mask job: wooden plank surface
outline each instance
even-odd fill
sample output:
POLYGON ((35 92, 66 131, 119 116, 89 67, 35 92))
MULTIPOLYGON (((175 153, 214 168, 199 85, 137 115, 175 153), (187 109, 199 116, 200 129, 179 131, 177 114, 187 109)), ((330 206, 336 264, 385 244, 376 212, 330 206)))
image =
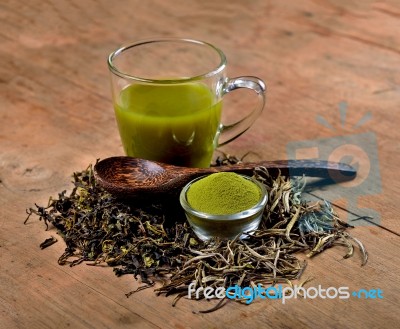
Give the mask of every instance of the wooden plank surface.
MULTIPOLYGON (((242 327, 283 328, 394 328, 399 322, 399 266, 400 228, 398 220, 400 182, 396 175, 400 158, 400 71, 400 3, 396 1, 351 0, 241 1, 128 0, 111 3, 105 0, 22 1, 4 0, 0 5, 0 328, 237 328, 242 327), (228 58, 230 76, 257 75, 268 84, 268 100, 264 113, 247 133, 222 150, 241 156, 249 150, 255 152, 249 159, 287 159, 289 153, 303 146, 330 147, 332 139, 362 143, 368 156, 376 153, 377 159, 361 158, 360 166, 374 165, 375 171, 367 173, 368 189, 358 190, 330 186, 331 195, 335 202, 345 208, 350 202, 357 209, 367 208, 379 216, 379 226, 366 223, 353 229, 351 233, 365 243, 370 256, 367 266, 361 268, 359 256, 344 260, 344 248, 331 249, 310 261, 305 275, 314 277, 311 286, 337 287, 347 286, 351 289, 382 289, 384 299, 318 299, 292 300, 284 305, 279 301, 259 300, 247 306, 231 303, 218 312, 194 315, 192 311, 208 308, 211 304, 182 300, 173 308, 171 298, 157 297, 150 289, 126 298, 125 294, 138 286, 132 277, 116 278, 110 269, 81 265, 73 268, 58 265, 57 260, 65 248, 62 241, 47 249, 39 250, 39 244, 55 232, 45 232, 43 223, 32 220, 24 227, 25 209, 37 202, 45 205, 49 196, 71 187, 70 175, 101 158, 123 154, 113 114, 106 62, 107 55, 121 44, 151 37, 167 36, 195 38, 211 42, 224 50, 228 58), (358 126, 365 115, 371 118, 358 126)), ((236 93, 225 101, 225 118, 233 118, 249 106, 252 97, 246 93, 236 93)))

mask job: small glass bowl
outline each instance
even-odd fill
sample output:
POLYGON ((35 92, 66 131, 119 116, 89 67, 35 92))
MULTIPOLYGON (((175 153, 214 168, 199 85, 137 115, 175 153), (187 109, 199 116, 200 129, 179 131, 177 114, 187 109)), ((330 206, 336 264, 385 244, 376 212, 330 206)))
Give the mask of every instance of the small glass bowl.
POLYGON ((264 209, 267 202, 267 192, 263 184, 250 177, 244 175, 240 175, 244 178, 249 180, 258 186, 261 192, 260 200, 256 205, 246 210, 237 213, 225 215, 215 215, 202 212, 193 209, 189 204, 187 200, 187 192, 193 183, 205 177, 206 176, 199 177, 189 182, 182 190, 180 194, 180 202, 185 212, 188 221, 194 232, 201 240, 206 241, 214 237, 225 239, 233 239, 240 234, 242 234, 239 238, 244 238, 249 234, 257 229, 261 221, 264 209))

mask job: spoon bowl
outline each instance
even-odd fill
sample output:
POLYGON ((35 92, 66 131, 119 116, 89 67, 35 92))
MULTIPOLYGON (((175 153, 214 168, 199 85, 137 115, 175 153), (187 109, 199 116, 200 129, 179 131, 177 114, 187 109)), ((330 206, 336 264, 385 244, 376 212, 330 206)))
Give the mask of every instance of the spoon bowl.
POLYGON ((151 194, 164 195, 175 194, 179 194, 180 190, 191 180, 203 175, 219 172, 234 172, 251 176, 256 167, 266 167, 272 176, 276 176, 280 173, 286 176, 307 176, 333 179, 336 181, 339 176, 341 182, 351 180, 356 177, 356 170, 349 165, 343 163, 331 162, 319 160, 287 160, 265 161, 250 163, 243 163, 232 165, 207 168, 193 168, 181 167, 138 158, 123 156, 111 157, 98 161, 94 167, 94 173, 97 183, 107 191, 119 197, 129 198, 136 197, 145 197, 151 194))

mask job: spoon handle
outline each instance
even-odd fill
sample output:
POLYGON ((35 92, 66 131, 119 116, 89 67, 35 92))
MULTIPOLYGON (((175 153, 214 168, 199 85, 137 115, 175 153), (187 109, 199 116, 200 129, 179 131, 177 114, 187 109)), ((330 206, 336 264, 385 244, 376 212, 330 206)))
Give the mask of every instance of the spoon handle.
POLYGON ((269 172, 274 173, 280 172, 283 176, 300 176, 305 175, 311 177, 328 178, 335 179, 349 180, 355 178, 356 174, 356 170, 350 165, 343 163, 333 162, 321 160, 276 160, 274 161, 263 161, 252 163, 245 163, 227 166, 213 167, 215 172, 228 171, 246 174, 251 174, 256 167, 265 167, 269 172))
POLYGON ((351 166, 344 163, 332 162, 321 160, 274 160, 272 161, 263 161, 251 163, 241 163, 233 165, 219 166, 208 168, 185 168, 167 183, 165 185, 166 189, 182 187, 191 180, 202 175, 220 172, 232 172, 252 176, 255 168, 260 167, 266 168, 271 176, 276 177, 280 174, 284 176, 293 177, 304 175, 310 177, 322 178, 328 181, 335 183, 350 181, 356 177, 356 170, 351 166))

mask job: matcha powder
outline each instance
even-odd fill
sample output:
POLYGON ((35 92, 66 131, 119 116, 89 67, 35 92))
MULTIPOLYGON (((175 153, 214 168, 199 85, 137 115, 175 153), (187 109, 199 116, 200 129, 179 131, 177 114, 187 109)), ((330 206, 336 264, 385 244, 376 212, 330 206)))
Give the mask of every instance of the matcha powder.
POLYGON ((261 192, 259 187, 253 182, 235 173, 222 172, 210 175, 193 183, 187 191, 187 201, 192 208, 198 211, 216 215, 226 215, 241 212, 254 206, 261 200, 261 192))

